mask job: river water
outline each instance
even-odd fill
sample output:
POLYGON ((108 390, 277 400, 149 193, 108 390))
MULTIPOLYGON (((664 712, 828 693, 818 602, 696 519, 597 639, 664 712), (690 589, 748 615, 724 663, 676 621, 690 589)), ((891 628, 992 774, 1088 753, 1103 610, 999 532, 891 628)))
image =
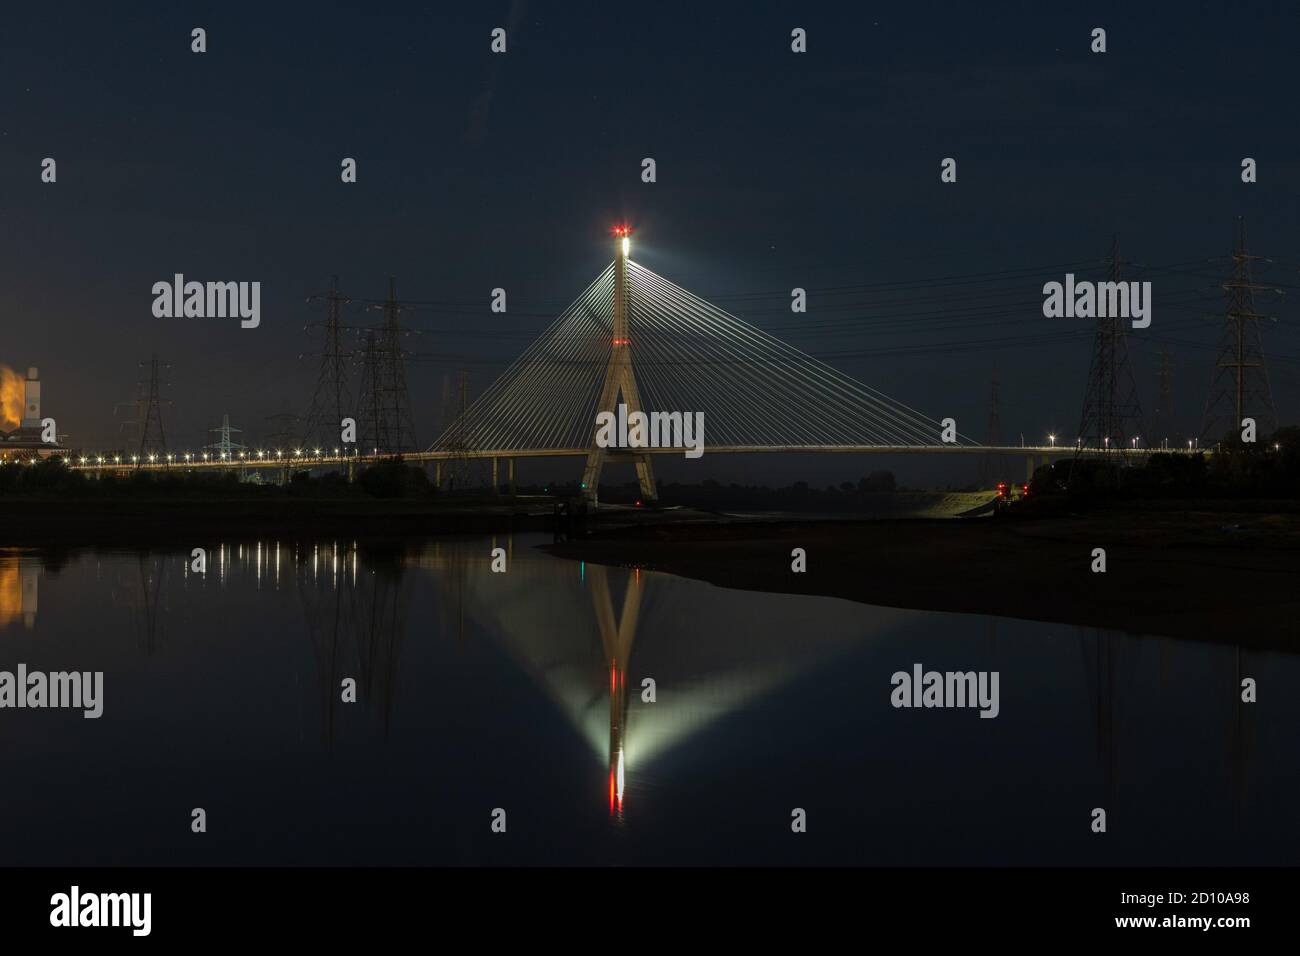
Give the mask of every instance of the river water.
POLYGON ((533 547, 546 538, 520 535, 382 544, 347 541, 206 541, 206 570, 192 570, 190 551, 0 551, 0 671, 103 671, 103 716, 87 720, 78 709, 0 709, 0 864, 1070 864, 1290 864, 1300 855, 1297 656, 1020 621, 876 607, 836 599, 733 591, 650 571, 609 568, 553 558, 533 547), (923 669, 998 672, 998 716, 988 719, 972 708, 894 708, 891 674, 923 669), (1241 680, 1257 681, 1258 703, 1241 702, 1241 680), (1094 807, 1106 810, 1106 833, 1093 832, 1094 807), (506 571, 492 572, 493 548, 503 549, 506 571), (194 809, 204 810, 207 832, 193 833, 194 809), (807 831, 792 831, 798 809, 807 831), (354 680, 356 702, 341 699, 354 680))

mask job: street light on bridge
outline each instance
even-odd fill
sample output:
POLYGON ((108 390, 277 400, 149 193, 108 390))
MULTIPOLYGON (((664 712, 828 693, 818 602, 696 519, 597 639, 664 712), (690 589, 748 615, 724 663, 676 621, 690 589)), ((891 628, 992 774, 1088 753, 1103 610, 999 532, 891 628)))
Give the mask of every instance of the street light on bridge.
POLYGON ((1050 446, 1054 448, 1056 438, 1056 434, 1049 434, 1048 437, 1050 446))

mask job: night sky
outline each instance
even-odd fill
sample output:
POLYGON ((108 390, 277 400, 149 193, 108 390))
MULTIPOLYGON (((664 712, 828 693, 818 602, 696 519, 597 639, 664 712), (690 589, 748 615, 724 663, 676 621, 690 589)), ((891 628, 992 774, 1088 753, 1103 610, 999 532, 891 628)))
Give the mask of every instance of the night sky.
MULTIPOLYGON (((1300 290, 1300 144, 1293 107, 1300 6, 1281 4, 1154 5, 1144 13, 1124 4, 987 5, 693 3, 217 4, 21 4, 0 13, 0 362, 41 368, 45 408, 76 447, 121 445, 115 404, 134 398, 140 363, 155 351, 171 365, 166 423, 172 448, 194 448, 224 412, 254 440, 274 429, 267 415, 308 410, 320 343, 303 327, 323 314, 304 300, 338 274, 353 326, 380 321, 360 300, 380 300, 393 273, 400 298, 412 300, 409 381, 421 447, 437 437, 445 381, 465 366, 476 395, 612 258, 611 225, 632 224, 634 260, 932 417, 954 416, 964 434, 985 438, 991 376, 1000 377, 1003 440, 1076 434, 1092 342, 1088 320, 1043 318, 1041 284, 1072 270, 1096 279, 1115 233, 1131 278, 1153 281, 1153 326, 1129 337, 1144 411, 1155 404, 1157 349, 1170 349, 1179 434, 1197 432, 1216 354, 1235 216, 1247 217, 1251 250, 1274 260, 1260 278, 1286 292, 1256 303, 1276 317, 1263 337, 1279 418, 1293 423, 1300 384, 1296 297, 1300 290), (178 271, 193 279, 262 282, 262 327, 245 331, 232 319, 155 319, 150 286, 178 271), (789 313, 790 288, 809 290, 808 315, 789 313), (507 289, 509 314, 489 313, 490 291, 507 289), (941 158, 958 159, 958 183, 940 183, 941 158), (358 160, 359 182, 340 183, 342 157, 358 160), (1241 183, 1241 158, 1258 160, 1259 183, 1241 183), (1109 52, 1090 53, 1090 30, 1105 27, 1109 52), (790 52, 792 28, 808 30, 808 53, 790 52), (508 53, 492 55, 490 32, 507 28, 508 53), (193 27, 207 29, 208 53, 190 52, 193 27), (58 183, 39 180, 45 156, 58 160, 58 183), (658 182, 641 183, 641 158, 656 159, 658 182)), ((961 477, 950 463, 857 459, 729 460, 707 456, 691 466, 661 458, 664 477, 838 481, 887 465, 906 477, 961 477)), ((577 478, 572 460, 554 472, 577 478)))

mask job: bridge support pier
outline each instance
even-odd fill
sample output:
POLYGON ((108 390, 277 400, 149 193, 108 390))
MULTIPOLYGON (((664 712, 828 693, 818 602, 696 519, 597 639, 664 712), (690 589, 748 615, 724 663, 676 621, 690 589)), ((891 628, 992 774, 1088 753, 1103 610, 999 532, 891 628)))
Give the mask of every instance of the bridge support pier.
POLYGON ((507 461, 507 480, 509 493, 513 496, 516 490, 515 485, 515 459, 510 457, 507 461))
POLYGON ((491 460, 491 482, 492 494, 499 494, 498 458, 494 457, 491 460))
POLYGON ((442 461, 437 459, 434 463, 434 477, 433 484, 436 489, 441 490, 442 484, 442 461))
POLYGON ((632 463, 635 468, 642 500, 647 503, 657 500, 657 489, 649 453, 630 453, 613 449, 605 449, 597 447, 591 450, 587 458, 582 481, 583 495, 593 504, 598 504, 598 488, 604 464, 608 461, 616 463, 632 463))

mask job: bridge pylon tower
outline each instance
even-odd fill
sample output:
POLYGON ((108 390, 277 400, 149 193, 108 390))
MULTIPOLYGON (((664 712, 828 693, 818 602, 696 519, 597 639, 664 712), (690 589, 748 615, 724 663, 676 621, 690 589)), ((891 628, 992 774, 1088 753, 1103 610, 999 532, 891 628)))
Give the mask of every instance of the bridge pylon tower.
MULTIPOLYGON (((609 412, 616 415, 620 397, 628 413, 643 411, 633 365, 629 325, 627 267, 630 243, 628 227, 620 226, 615 229, 614 297, 613 302, 613 335, 601 393, 596 413, 609 412)), ((604 464, 608 462, 631 462, 635 467, 642 499, 648 501, 657 500, 657 490, 650 456, 648 452, 599 447, 596 442, 597 426, 593 420, 591 440, 582 479, 583 495, 594 504, 598 502, 598 487, 604 464)))

